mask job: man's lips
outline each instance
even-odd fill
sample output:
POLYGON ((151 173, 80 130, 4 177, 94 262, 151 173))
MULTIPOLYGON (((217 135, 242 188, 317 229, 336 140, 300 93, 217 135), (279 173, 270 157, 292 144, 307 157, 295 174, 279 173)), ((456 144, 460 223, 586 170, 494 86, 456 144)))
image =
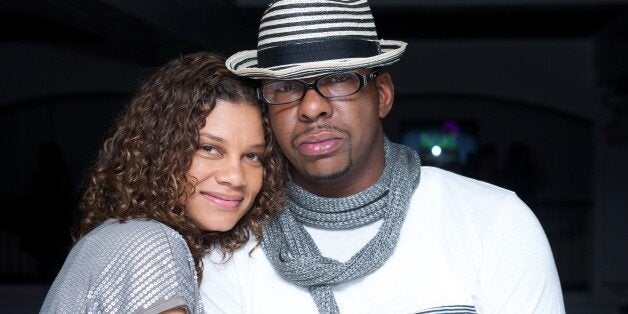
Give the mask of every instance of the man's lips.
POLYGON ((316 132, 318 133, 309 134, 305 136, 300 139, 296 146, 299 152, 304 155, 309 156, 318 156, 328 154, 333 152, 337 150, 340 146, 342 142, 342 138, 337 135, 330 132, 316 132))
POLYGON ((239 195, 230 195, 221 193, 211 192, 199 192, 205 199, 218 208, 224 210, 236 210, 243 199, 243 197, 239 195))

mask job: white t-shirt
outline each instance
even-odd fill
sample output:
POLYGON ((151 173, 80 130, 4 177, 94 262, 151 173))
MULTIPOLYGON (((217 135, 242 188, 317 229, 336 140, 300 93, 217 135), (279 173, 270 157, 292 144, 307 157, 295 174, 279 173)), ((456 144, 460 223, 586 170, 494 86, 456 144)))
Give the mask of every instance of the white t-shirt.
MULTIPOLYGON (((420 183, 412 198, 395 251, 385 264, 370 275, 332 287, 340 313, 565 313, 560 284, 551 251, 545 235, 538 221, 528 207, 512 192, 432 167, 422 167, 420 183)), ((307 289, 282 279, 275 271, 260 247, 249 254, 256 241, 252 241, 236 253, 228 262, 220 264, 218 255, 205 257, 201 296, 206 312, 213 313, 317 313, 317 308, 307 289)), ((336 231, 307 228, 323 255, 343 261, 347 260, 375 235, 380 221, 357 229, 336 231)))

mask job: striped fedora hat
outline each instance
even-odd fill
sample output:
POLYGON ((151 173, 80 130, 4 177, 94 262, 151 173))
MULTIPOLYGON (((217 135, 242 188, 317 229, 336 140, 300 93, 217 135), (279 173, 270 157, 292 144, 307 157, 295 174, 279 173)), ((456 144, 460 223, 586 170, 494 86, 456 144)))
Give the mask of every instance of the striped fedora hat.
POLYGON ((338 71, 385 66, 398 61, 406 48, 406 42, 379 39, 369 5, 366 0, 279 0, 271 3, 261 18, 259 30, 257 49, 239 52, 227 59, 226 64, 231 71, 238 75, 257 79, 276 78, 282 79, 305 78, 338 71))

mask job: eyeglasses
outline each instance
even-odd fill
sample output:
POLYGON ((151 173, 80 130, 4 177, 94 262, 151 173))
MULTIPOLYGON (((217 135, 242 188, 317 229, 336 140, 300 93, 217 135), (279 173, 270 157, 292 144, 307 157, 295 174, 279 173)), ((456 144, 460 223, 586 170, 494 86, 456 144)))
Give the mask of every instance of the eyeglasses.
POLYGON ((303 80, 277 80, 264 83, 258 90, 258 97, 271 105, 278 105, 285 104, 301 100, 309 89, 313 89, 320 95, 326 98, 335 98, 347 96, 355 94, 382 72, 378 69, 368 75, 364 75, 356 72, 351 72, 335 73, 322 76, 310 83, 303 80))

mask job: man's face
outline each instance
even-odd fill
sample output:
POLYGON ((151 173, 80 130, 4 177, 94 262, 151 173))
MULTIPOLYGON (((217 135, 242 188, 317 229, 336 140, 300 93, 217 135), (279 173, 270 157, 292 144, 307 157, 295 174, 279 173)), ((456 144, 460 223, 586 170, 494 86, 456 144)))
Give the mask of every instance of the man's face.
MULTIPOLYGON (((332 197, 340 197, 354 194, 368 187, 377 181, 384 167, 383 150, 383 133, 380 119, 386 116, 392 105, 394 89, 389 74, 384 72, 355 94, 333 99, 323 97, 314 90, 309 89, 301 100, 281 105, 268 105, 268 111, 274 133, 281 148, 291 165, 291 173, 296 183, 316 194, 332 197)), ((369 74, 370 70, 358 70, 362 74, 369 74)))

